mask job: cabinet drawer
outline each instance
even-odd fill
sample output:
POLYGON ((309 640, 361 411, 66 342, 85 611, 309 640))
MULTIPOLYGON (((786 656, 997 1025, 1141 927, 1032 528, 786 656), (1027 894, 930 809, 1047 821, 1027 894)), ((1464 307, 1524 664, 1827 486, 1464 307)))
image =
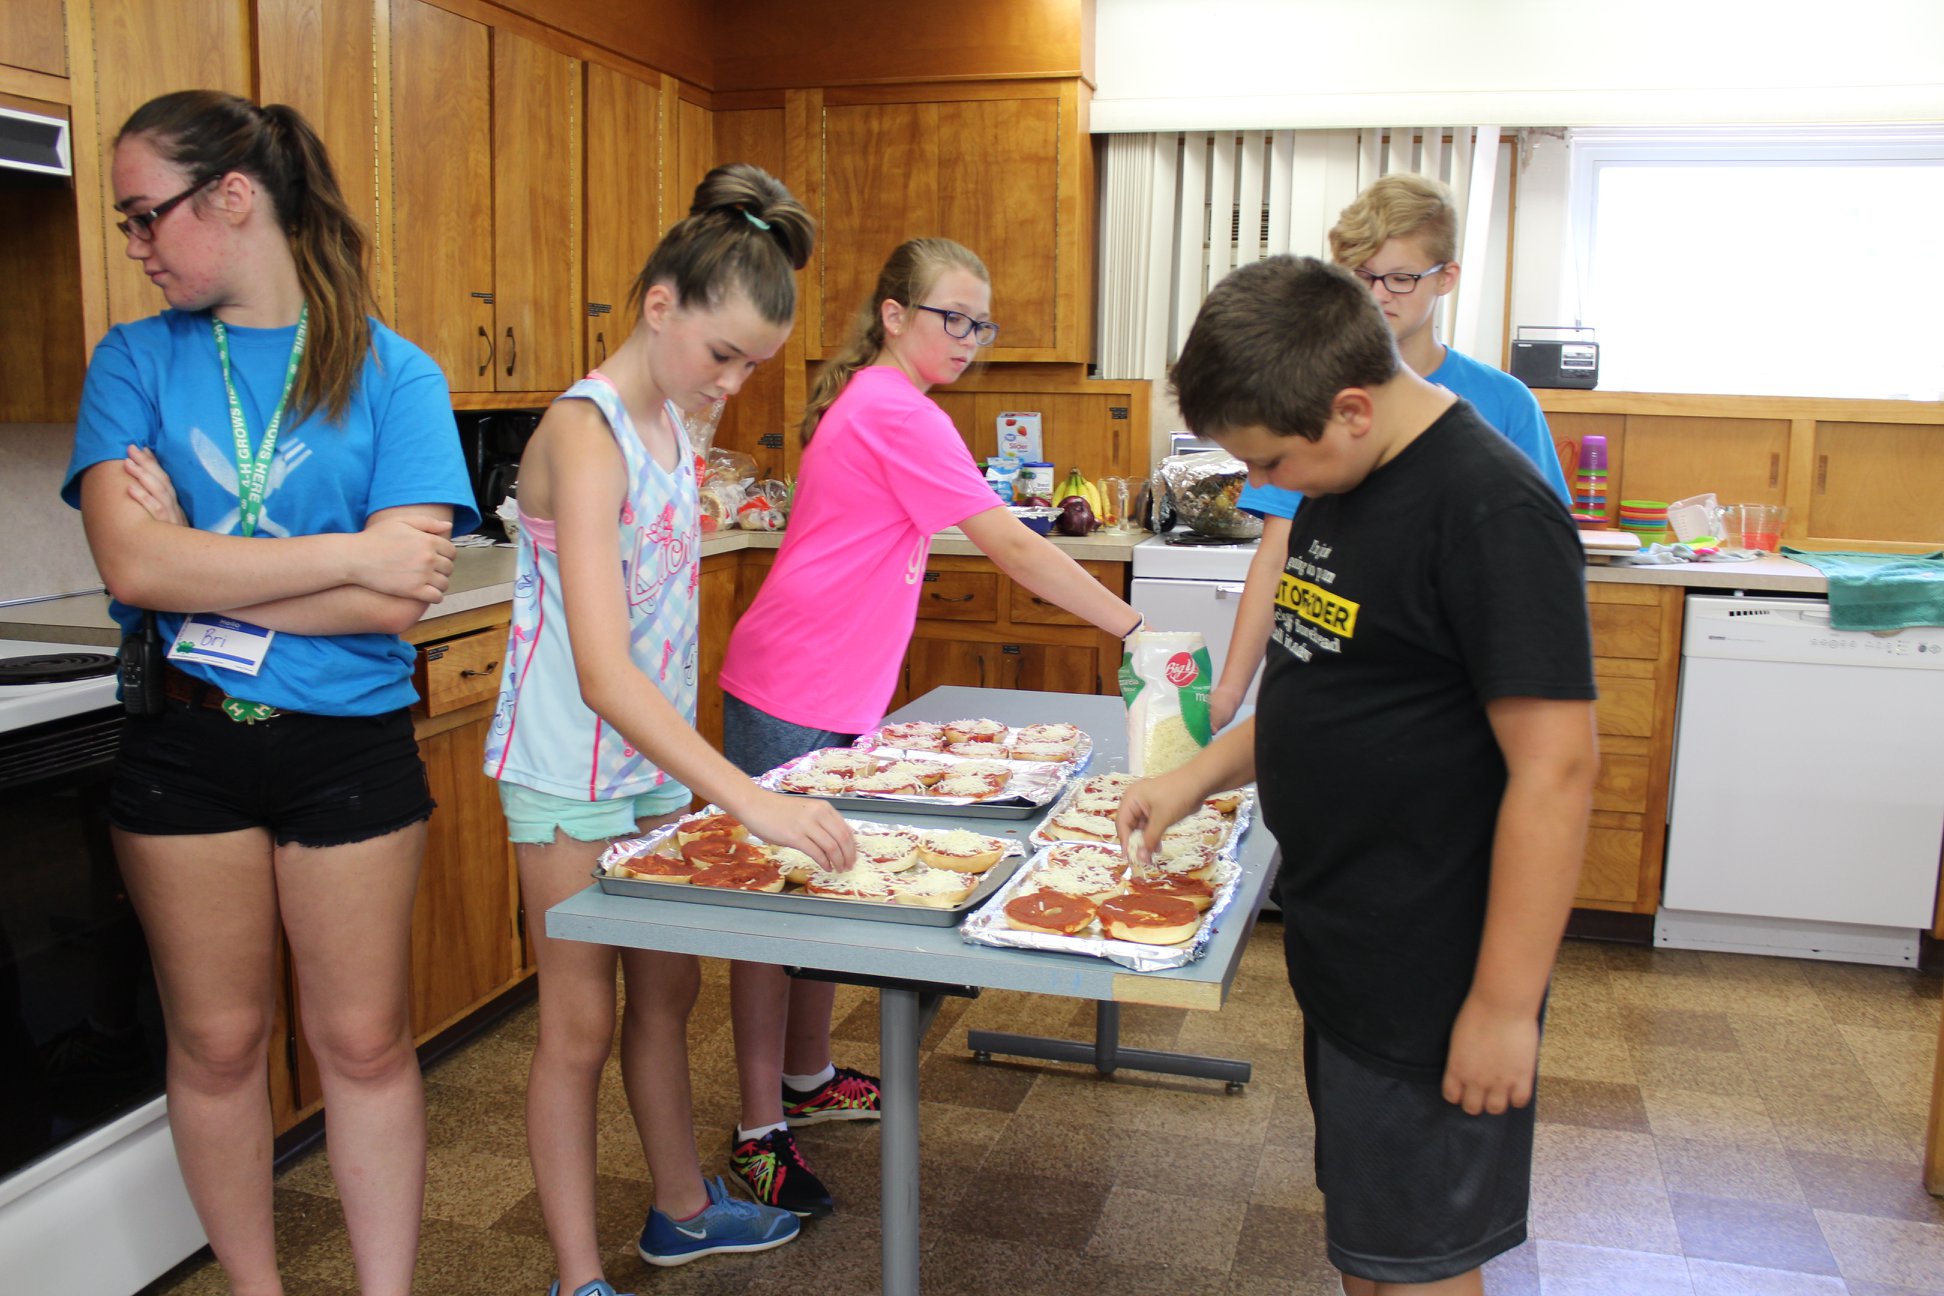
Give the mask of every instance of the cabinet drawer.
POLYGON ((998 610, 998 576, 996 572, 975 572, 929 569, 924 573, 917 615, 924 619, 995 622, 998 610))
POLYGON ((1035 624, 1083 626, 1089 623, 1054 603, 1037 595, 1016 582, 1010 584, 1010 591, 1008 615, 1011 622, 1017 624, 1035 624))
POLYGON ((1599 696, 1596 702, 1596 722, 1598 734, 1615 736, 1652 737, 1654 730, 1657 695, 1656 681, 1652 678, 1623 677, 1596 668, 1596 682, 1599 696))
POLYGON ((415 667, 415 681, 424 715, 436 716, 494 698, 498 690, 508 628, 502 624, 420 647, 415 667))
POLYGON ((1603 753, 1598 777, 1592 797, 1593 808, 1600 810, 1639 814, 1645 811, 1652 781, 1649 760, 1643 755, 1603 753))
POLYGON ((1657 659, 1660 655, 1661 610, 1658 606, 1594 601, 1589 606, 1594 656, 1601 657, 1657 659))
POLYGON ((1640 898, 1641 852, 1644 844, 1642 832, 1610 827, 1595 827, 1589 830, 1582 870, 1575 898, 1581 902, 1600 902, 1633 906, 1640 898))

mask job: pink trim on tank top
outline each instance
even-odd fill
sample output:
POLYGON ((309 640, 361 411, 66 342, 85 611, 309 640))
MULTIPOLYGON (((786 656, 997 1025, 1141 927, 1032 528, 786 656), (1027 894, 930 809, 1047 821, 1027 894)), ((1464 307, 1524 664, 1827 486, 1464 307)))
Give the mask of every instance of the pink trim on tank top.
POLYGON ((557 554, 556 520, 535 518, 518 510, 519 524, 523 531, 531 535, 538 546, 550 553, 557 554))

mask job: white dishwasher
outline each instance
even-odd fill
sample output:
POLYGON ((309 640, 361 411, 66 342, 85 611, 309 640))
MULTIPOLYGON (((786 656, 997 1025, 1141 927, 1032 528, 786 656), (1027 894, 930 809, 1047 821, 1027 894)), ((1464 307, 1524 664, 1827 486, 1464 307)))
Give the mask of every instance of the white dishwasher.
POLYGON ((1657 945, 1915 966, 1919 931, 1932 927, 1944 833, 1944 628, 1923 627, 1882 634, 1834 630, 1823 600, 1690 595, 1686 607, 1663 901, 1655 922, 1657 945))

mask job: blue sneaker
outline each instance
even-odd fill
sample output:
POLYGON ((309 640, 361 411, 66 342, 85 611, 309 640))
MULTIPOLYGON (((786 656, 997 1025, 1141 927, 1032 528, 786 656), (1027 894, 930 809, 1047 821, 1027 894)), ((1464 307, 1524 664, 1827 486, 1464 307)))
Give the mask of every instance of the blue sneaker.
POLYGON ((720 1176, 704 1182, 710 1205, 691 1219, 677 1222, 659 1210, 651 1209, 637 1247, 641 1259, 654 1266, 669 1267, 684 1264, 701 1257, 719 1253, 764 1251, 795 1239, 801 1224, 791 1212, 729 1196, 720 1176))
MULTIPOLYGON (((576 1289, 571 1296, 618 1296, 613 1287, 604 1280, 595 1280, 576 1289)), ((560 1296, 560 1282, 556 1280, 551 1284, 548 1296, 560 1296)))

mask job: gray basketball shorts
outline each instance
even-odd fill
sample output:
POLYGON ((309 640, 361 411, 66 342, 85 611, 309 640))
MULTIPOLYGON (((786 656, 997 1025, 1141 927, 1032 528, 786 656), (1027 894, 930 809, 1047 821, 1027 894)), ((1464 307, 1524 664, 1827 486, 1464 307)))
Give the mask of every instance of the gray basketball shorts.
POLYGON ((1498 1114, 1469 1115, 1443 1098, 1439 1081, 1404 1079, 1372 1069, 1335 1046, 1304 1023, 1306 1086, 1315 1121, 1316 1180, 1324 1196, 1328 1256, 1341 1272, 1381 1283, 1428 1283, 1466 1273, 1526 1239, 1536 1102, 1498 1114))

